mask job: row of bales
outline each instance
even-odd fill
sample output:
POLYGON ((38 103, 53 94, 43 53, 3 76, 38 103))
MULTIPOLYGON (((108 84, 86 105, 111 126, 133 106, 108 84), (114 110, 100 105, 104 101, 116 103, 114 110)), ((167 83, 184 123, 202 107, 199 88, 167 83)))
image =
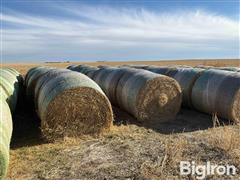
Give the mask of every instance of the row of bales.
POLYGON ((7 168, 9 163, 9 154, 10 144, 13 128, 12 116, 13 116, 16 107, 18 96, 23 80, 20 74, 15 70, 11 68, 1 68, 0 71, 0 117, 1 115, 0 124, 0 179, 4 178, 7 172, 7 168))
POLYGON ((195 67, 185 66, 143 66, 130 66, 128 67, 147 70, 155 73, 165 75, 175 79, 180 85, 182 89, 183 93, 183 106, 195 109, 202 112, 210 114, 215 114, 220 117, 236 122, 240 122, 240 67, 220 67, 206 66, 200 65, 195 67))
POLYGON ((185 66, 159 66, 137 65, 127 65, 118 67, 100 66, 98 68, 84 65, 73 66, 67 68, 85 74, 98 83, 113 104, 117 105, 130 113, 142 121, 150 123, 150 121, 159 122, 171 119, 178 112, 181 94, 177 86, 181 86, 182 96, 182 106, 210 114, 215 114, 220 117, 236 122, 240 122, 240 68, 236 67, 213 67, 199 66, 195 67, 185 66), (159 81, 152 80, 152 84, 150 83, 153 78, 159 79, 159 81))
POLYGON ((176 80, 167 76, 158 74, 143 70, 121 67, 123 68, 113 67, 103 67, 99 68, 83 65, 78 66, 69 66, 68 69, 79 72, 85 74, 95 81, 102 89, 105 93, 113 105, 115 105, 126 111, 135 117, 141 122, 147 126, 151 126, 156 125, 163 122, 175 119, 176 115, 179 111, 181 106, 182 98, 181 88, 180 87, 176 80))
POLYGON ((219 116, 236 122, 240 122, 240 75, 237 68, 227 69, 215 69, 208 67, 197 67, 193 68, 188 66, 161 67, 144 65, 140 66, 133 66, 111 67, 105 66, 95 67, 83 65, 70 66, 66 69, 59 69, 47 67, 34 67, 28 71, 23 81, 22 77, 16 70, 9 68, 0 68, 1 115, 0 128, 0 180, 6 175, 9 158, 9 149, 13 127, 12 118, 17 102, 20 86, 24 85, 25 92, 28 103, 34 108, 41 121, 41 128, 42 134, 47 140, 52 141, 60 138, 69 137, 76 137, 84 134, 97 135, 110 131, 113 121, 112 104, 126 111, 135 117, 146 126, 154 127, 164 122, 174 120, 182 105, 186 107, 195 109, 210 114, 215 113, 219 116))

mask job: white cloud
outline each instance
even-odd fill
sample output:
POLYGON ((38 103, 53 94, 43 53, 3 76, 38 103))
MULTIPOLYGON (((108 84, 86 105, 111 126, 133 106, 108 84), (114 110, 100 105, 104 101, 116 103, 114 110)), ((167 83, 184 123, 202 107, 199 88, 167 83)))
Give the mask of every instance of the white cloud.
POLYGON ((239 40, 239 22, 226 17, 211 13, 198 10, 186 12, 180 11, 173 13, 158 13, 144 9, 100 7, 91 7, 87 6, 75 7, 69 7, 65 6, 58 9, 59 18, 53 18, 30 14, 25 14, 11 11, 2 15, 3 29, 3 33, 2 37, 3 43, 3 56, 7 59, 15 58, 24 59, 33 59, 44 58, 48 60, 52 58, 85 59, 99 59, 103 58, 112 59, 124 59, 129 57, 138 59, 142 57, 151 59, 160 57, 175 58, 185 58, 178 53, 186 54, 188 51, 190 57, 200 58, 209 54, 209 59, 212 56, 226 55, 234 57, 239 56, 238 52, 239 40), (66 14, 61 16, 61 11, 66 14))

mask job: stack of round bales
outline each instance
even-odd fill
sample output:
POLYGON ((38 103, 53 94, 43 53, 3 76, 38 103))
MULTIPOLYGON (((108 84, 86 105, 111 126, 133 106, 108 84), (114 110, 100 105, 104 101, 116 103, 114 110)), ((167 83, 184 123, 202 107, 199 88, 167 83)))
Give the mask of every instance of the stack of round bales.
POLYGON ((201 75, 196 81, 193 87, 192 94, 192 101, 194 108, 200 111, 211 114, 215 113, 219 116, 235 122, 240 122, 240 73, 236 72, 226 71, 222 70, 211 69, 204 71, 201 75))
POLYGON ((195 82, 204 70, 205 69, 195 68, 175 68, 177 69, 173 69, 169 70, 167 74, 168 76, 173 78, 178 82, 181 87, 183 94, 183 100, 182 105, 186 107, 192 107, 192 102, 191 97, 192 93, 192 89, 195 82))
POLYGON ((22 78, 20 74, 15 70, 11 68, 1 68, 0 71, 0 112, 1 116, 0 125, 0 179, 4 178, 6 174, 9 161, 9 153, 10 143, 12 132, 12 117, 11 112, 13 113, 15 109, 17 101, 19 89, 21 88, 22 78))
POLYGON ((111 106, 109 101, 99 86, 92 80, 83 74, 75 72, 65 69, 65 70, 42 67, 31 70, 29 71, 39 71, 32 74, 42 74, 37 79, 33 88, 33 92, 30 94, 34 94, 35 104, 37 108, 37 112, 41 120, 41 129, 44 136, 49 140, 53 140, 57 138, 78 136, 84 134, 100 134, 109 130, 112 123, 113 117, 111 106), (46 72, 42 70, 44 68, 46 72))
POLYGON ((155 125, 162 122, 167 121, 174 119, 180 108, 182 98, 181 89, 178 83, 173 79, 166 76, 161 75, 150 72, 145 70, 129 68, 116 68, 113 67, 109 68, 104 68, 97 70, 93 79, 95 81, 100 85, 113 104, 117 105, 121 108, 125 110, 134 116, 140 121, 147 125, 155 125))

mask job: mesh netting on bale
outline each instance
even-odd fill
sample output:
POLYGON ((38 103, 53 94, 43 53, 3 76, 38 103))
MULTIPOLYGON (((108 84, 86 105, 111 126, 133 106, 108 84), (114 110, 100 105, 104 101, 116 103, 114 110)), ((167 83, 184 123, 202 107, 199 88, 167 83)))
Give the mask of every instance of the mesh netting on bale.
POLYGON ((18 94, 22 85, 23 79, 21 75, 15 70, 11 68, 0 68, 0 115, 1 113, 0 122, 0 179, 4 178, 6 174, 9 161, 9 154, 10 142, 13 128, 12 121, 12 117, 11 112, 13 113, 15 110, 18 97, 18 94))
POLYGON ((192 107, 192 103, 191 99, 192 89, 194 84, 197 79, 201 74, 204 70, 205 69, 195 68, 176 68, 178 69, 173 69, 169 71, 168 72, 168 76, 173 78, 178 82, 181 87, 183 94, 183 100, 182 105, 186 107, 192 107))
POLYGON ((34 90, 37 82, 40 77, 46 73, 51 69, 55 69, 54 68, 46 67, 33 67, 35 68, 31 68, 27 73, 25 79, 26 96, 27 99, 30 104, 34 104, 34 90))
POLYGON ((194 107, 200 111, 211 114, 214 113, 223 118, 237 122, 240 122, 240 73, 228 71, 211 69, 203 72, 199 78, 198 78, 193 87, 192 94, 192 102, 194 107))
POLYGON ((154 125, 166 121, 173 120, 178 112, 180 108, 182 99, 181 89, 178 83, 173 79, 169 77, 150 72, 145 70, 140 70, 128 68, 120 68, 123 73, 118 83, 116 94, 118 103, 120 107, 133 115, 140 121, 141 121, 147 125, 154 125))
POLYGON ((92 71, 95 71, 99 69, 99 68, 93 66, 83 65, 80 65, 76 66, 67 68, 73 71, 76 71, 82 73, 86 75, 88 73, 92 71))
POLYGON ((38 101, 39 93, 41 90, 50 79, 55 78, 59 75, 63 73, 66 73, 71 72, 70 70, 66 69, 50 69, 45 73, 44 73, 40 76, 36 82, 34 88, 33 86, 34 92, 34 97, 33 95, 35 107, 36 111, 38 111, 38 101))
MULTIPOLYGON (((38 114, 41 120, 41 128, 43 136, 51 141, 57 138, 62 138, 66 136, 78 136, 84 134, 100 134, 109 130, 112 124, 113 116, 111 106, 109 101, 99 86, 92 80, 83 74, 66 70, 59 70, 55 69, 54 71, 48 68, 44 68, 50 73, 43 73, 39 79, 37 87, 40 87, 39 92, 36 91, 38 95, 37 101, 38 105, 38 114)), ((42 72, 43 68, 37 69, 42 72)))
POLYGON ((217 69, 229 71, 239 72, 240 70, 240 68, 238 67, 217 67, 214 69, 217 69))
POLYGON ((19 89, 20 89, 22 85, 23 79, 19 72, 11 68, 0 68, 0 85, 3 89, 4 90, 6 95, 7 95, 6 100, 12 112, 14 112, 16 106, 19 89))
POLYGON ((1 92, 0 99, 0 115, 1 113, 0 122, 0 179, 4 179, 4 178, 6 175, 8 167, 9 161, 9 155, 10 143, 12 132, 12 118, 10 109, 6 101, 6 95, 4 90, 0 85, 0 94, 1 92))
POLYGON ((112 104, 117 105, 118 105, 118 103, 116 97, 116 91, 118 83, 120 79, 123 74, 123 72, 121 69, 113 67, 109 67, 107 68, 103 68, 97 71, 96 72, 94 77, 93 78, 94 81, 97 82, 104 91, 110 100, 112 104))

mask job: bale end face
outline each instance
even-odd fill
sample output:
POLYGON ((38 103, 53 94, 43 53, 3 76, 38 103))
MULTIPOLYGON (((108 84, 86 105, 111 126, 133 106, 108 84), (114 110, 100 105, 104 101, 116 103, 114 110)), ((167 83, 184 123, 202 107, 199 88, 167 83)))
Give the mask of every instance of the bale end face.
POLYGON ((236 123, 240 123, 240 88, 237 93, 235 95, 233 102, 232 108, 232 112, 230 114, 230 119, 234 120, 236 123))
POLYGON ((162 76, 158 77, 148 81, 146 85, 141 91, 138 97, 137 106, 136 105, 138 119, 147 124, 148 125, 156 125, 163 122, 174 120, 176 116, 180 109, 182 100, 182 94, 181 89, 178 83, 173 79, 166 76, 162 76))
POLYGON ((56 96, 49 104, 47 108, 46 114, 42 122, 42 132, 44 137, 49 140, 53 140, 58 138, 69 137, 76 137, 85 134, 98 135, 103 133, 109 131, 112 124, 113 119, 113 115, 110 103, 106 96, 101 93, 93 88, 85 87, 79 87, 65 90, 56 96))

